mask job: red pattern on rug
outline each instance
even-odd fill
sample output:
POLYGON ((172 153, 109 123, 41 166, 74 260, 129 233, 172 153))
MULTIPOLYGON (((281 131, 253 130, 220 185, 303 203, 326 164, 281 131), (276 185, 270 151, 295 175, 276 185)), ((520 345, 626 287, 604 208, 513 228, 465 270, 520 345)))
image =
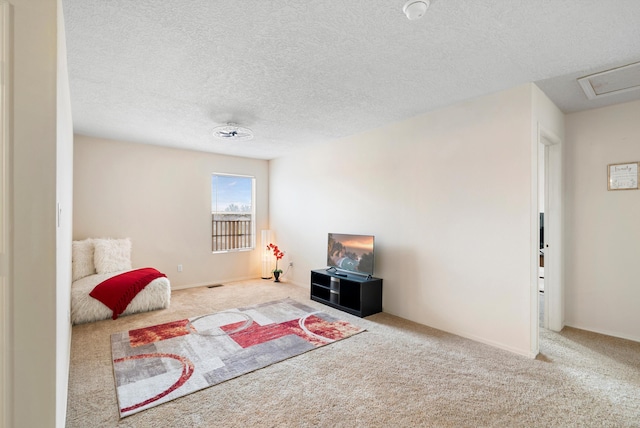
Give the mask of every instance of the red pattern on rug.
MULTIPOLYGON (((278 324, 269 324, 262 326, 254 322, 249 327, 238 332, 229 334, 230 337, 243 348, 247 348, 252 346, 270 341, 287 335, 294 334, 306 340, 317 347, 333 341, 341 339, 349 334, 353 334, 360 330, 342 321, 334 322, 328 322, 314 315, 311 315, 304 319, 304 325, 310 332, 322 337, 310 335, 304 330, 300 326, 301 319, 296 319, 278 324)), ((237 322, 220 327, 223 331, 228 332, 238 329, 244 322, 237 322)))
POLYGON ((148 399, 134 405, 121 409, 121 413, 132 411, 158 400, 185 384, 192 375, 194 371, 194 365, 190 360, 185 357, 173 354, 161 353, 155 353, 151 354, 141 354, 115 359, 113 363, 118 363, 131 360, 150 358, 171 358, 179 361, 182 365, 182 371, 181 375, 176 382, 164 391, 148 399))
POLYGON ((129 339, 131 347, 137 347, 164 340, 189 334, 190 330, 186 327, 189 323, 189 319, 185 319, 172 322, 133 330, 129 330, 129 339))
MULTIPOLYGON (((278 324, 270 324, 263 326, 259 325, 254 321, 249 327, 238 332, 230 334, 229 337, 231 338, 243 348, 245 348, 270 341, 287 335, 294 334, 301 336, 302 331, 298 326, 298 319, 278 324)), ((239 328, 245 322, 239 322, 221 326, 221 329, 226 332, 232 331, 239 328)))

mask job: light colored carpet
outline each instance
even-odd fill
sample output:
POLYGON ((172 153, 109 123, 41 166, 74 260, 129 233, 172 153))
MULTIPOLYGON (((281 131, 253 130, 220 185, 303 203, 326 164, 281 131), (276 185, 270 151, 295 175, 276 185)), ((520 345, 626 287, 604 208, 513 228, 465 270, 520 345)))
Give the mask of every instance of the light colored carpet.
POLYGON ((410 427, 415 426, 454 427, 640 427, 640 343, 618 339, 569 328, 559 334, 541 330, 541 356, 533 360, 420 325, 383 313, 360 319, 309 300, 307 288, 261 280, 230 284, 215 289, 202 288, 174 291, 169 309, 108 320, 73 327, 67 422, 67 427, 214 427, 289 427, 410 427), (299 356, 119 420, 112 369, 109 338, 111 333, 226 309, 288 297, 341 317, 368 330, 347 340, 299 356))

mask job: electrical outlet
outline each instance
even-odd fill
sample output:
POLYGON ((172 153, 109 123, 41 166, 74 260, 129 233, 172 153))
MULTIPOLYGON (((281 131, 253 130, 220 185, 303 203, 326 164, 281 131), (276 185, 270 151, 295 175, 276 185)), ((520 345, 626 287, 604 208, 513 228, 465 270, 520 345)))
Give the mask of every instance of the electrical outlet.
POLYGON ((289 263, 289 267, 293 267, 293 261, 290 261, 289 263))
POLYGON ((183 270, 183 266, 182 264, 178 264, 177 266, 177 270, 178 272, 182 272, 183 270))

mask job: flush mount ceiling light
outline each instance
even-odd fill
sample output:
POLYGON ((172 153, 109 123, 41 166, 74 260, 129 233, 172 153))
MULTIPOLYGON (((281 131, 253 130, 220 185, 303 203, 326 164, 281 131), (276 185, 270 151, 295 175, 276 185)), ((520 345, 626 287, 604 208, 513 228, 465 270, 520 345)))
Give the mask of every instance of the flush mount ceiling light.
POLYGON ((416 20, 421 18, 426 12, 430 4, 430 0, 423 0, 419 1, 413 0, 408 0, 403 7, 403 11, 409 20, 416 20))
POLYGON ((242 141, 251 140, 253 137, 253 132, 249 128, 241 127, 234 123, 231 122, 226 125, 214 128, 213 133, 214 137, 222 140, 235 141, 242 141))

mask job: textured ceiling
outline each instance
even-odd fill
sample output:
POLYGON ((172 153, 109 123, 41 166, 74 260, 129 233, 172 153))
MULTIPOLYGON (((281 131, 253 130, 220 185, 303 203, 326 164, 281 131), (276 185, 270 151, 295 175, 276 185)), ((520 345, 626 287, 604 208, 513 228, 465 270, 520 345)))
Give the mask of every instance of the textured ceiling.
POLYGON ((350 0, 346 1, 258 0, 63 0, 74 128, 77 134, 263 159, 276 158, 304 146, 321 143, 379 127, 464 100, 535 81, 565 113, 640 98, 640 91, 589 103, 575 79, 584 75, 640 60, 640 0, 524 0, 433 0, 427 13, 421 20, 409 21, 402 12, 403 0, 350 0), (254 130, 255 139, 242 142, 216 140, 212 135, 213 128, 231 121, 254 130))

